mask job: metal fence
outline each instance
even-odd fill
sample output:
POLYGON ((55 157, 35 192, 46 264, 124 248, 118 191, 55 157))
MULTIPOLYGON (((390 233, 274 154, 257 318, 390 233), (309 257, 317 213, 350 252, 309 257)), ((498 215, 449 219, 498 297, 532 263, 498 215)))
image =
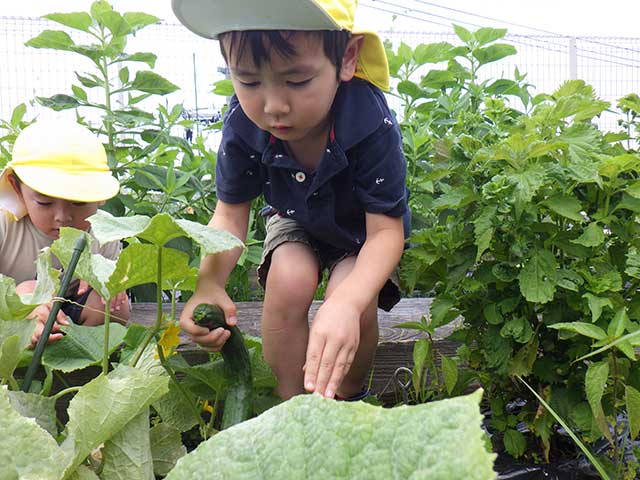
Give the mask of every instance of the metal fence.
MULTIPOLYGON (((517 48, 518 54, 486 66, 481 73, 488 78, 513 78, 514 68, 527 75, 528 82, 535 86, 534 93, 551 93, 565 80, 580 78, 592 85, 599 97, 611 103, 613 111, 618 99, 629 93, 640 93, 640 38, 595 38, 530 35, 508 35, 505 40, 517 48)), ((63 29, 60 25, 45 19, 20 17, 0 17, 0 118, 8 118, 16 105, 30 101, 37 96, 49 96, 59 93, 70 93, 72 83, 78 83, 74 73, 92 70, 90 62, 73 53, 29 48, 23 44, 46 29, 63 29)), ((224 65, 217 43, 196 36, 178 24, 163 23, 143 29, 128 43, 127 52, 149 51, 159 55, 154 70, 182 88, 161 100, 170 105, 182 102, 189 112, 205 121, 220 109, 225 99, 212 94, 213 83, 225 76, 217 69, 224 65)), ((401 41, 411 45, 443 41, 459 43, 454 33, 437 33, 388 31, 380 34, 397 46, 401 41)), ((605 113, 599 121, 601 128, 611 130, 617 129, 615 113, 605 113)), ((29 116, 52 114, 36 104, 29 109, 29 116)), ((71 33, 76 42, 89 42, 90 38, 71 33)), ((398 108, 397 100, 391 99, 390 104, 398 108)))
MULTIPOLYGON (((612 111, 604 113, 598 121, 601 128, 607 130, 617 130, 617 118, 616 107, 618 99, 630 93, 640 94, 640 38, 586 37, 569 37, 545 35, 528 35, 508 34, 503 41, 515 46, 518 54, 484 66, 480 72, 481 78, 514 78, 515 67, 522 74, 527 73, 526 81, 533 85, 532 93, 553 93, 565 80, 580 79, 593 86, 597 95, 602 99, 610 103, 612 111)), ((456 35, 452 33, 390 32, 389 38, 396 44, 402 41, 412 46, 420 44, 445 41, 455 45, 460 43, 456 35)))

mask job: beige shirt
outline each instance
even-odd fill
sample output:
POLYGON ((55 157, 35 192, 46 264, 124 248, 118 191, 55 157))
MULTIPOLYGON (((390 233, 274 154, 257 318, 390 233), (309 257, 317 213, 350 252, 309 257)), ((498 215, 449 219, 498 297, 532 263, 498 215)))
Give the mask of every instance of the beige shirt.
MULTIPOLYGON (((11 277, 19 284, 24 281, 36 279, 36 261, 40 250, 51 245, 53 241, 35 227, 28 216, 16 221, 0 209, 0 274, 11 277)), ((121 242, 114 241, 98 247, 98 242, 93 243, 93 253, 98 253, 109 259, 116 260, 121 250, 121 242)), ((57 259, 53 256, 53 267, 61 268, 60 264, 57 259)))

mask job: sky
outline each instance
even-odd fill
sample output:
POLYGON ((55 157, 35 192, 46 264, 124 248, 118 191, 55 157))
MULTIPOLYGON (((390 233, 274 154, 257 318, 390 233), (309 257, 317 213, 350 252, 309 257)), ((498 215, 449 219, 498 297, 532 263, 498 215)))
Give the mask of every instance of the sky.
MULTIPOLYGON (((447 31, 447 25, 456 22, 470 29, 478 28, 463 22, 486 26, 508 27, 510 33, 543 34, 531 28, 569 36, 599 36, 640 37, 640 0, 609 0, 605 2, 593 0, 419 0, 361 0, 359 13, 376 29, 447 31), (522 27, 500 23, 482 17, 486 17, 521 25, 522 27), (394 22, 393 15, 384 10, 399 12, 394 22), (464 15, 463 11, 474 15, 464 15)), ((18 2, 1 1, 0 16, 38 16, 48 13, 88 10, 92 0, 25 0, 18 2)), ((172 13, 169 0, 111 0, 111 4, 119 11, 140 11, 152 14, 172 23, 177 21, 172 13)))

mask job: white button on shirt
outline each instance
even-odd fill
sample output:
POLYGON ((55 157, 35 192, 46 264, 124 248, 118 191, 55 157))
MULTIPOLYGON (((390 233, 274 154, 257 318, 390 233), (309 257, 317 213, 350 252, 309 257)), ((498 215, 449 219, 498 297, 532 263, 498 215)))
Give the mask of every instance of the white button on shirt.
POLYGON ((295 179, 300 183, 304 182, 306 179, 306 175, 304 172, 300 171, 295 174, 295 179))

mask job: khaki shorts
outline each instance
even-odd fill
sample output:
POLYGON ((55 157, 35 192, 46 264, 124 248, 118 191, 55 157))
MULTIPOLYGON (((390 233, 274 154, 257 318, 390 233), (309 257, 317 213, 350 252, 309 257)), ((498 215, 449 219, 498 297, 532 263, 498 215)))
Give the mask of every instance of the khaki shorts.
MULTIPOLYGON (((325 269, 331 274, 334 268, 339 262, 348 257, 357 255, 358 251, 347 251, 333 249, 317 241, 293 219, 282 217, 276 213, 266 220, 266 235, 261 263, 258 268, 258 280, 264 289, 271 261, 271 257, 276 248, 285 242, 298 242, 310 246, 316 254, 319 261, 320 268, 318 274, 318 281, 322 280, 322 274, 325 269)), ((388 312, 400 299, 400 294, 398 270, 397 267, 378 294, 378 307, 388 312)))

